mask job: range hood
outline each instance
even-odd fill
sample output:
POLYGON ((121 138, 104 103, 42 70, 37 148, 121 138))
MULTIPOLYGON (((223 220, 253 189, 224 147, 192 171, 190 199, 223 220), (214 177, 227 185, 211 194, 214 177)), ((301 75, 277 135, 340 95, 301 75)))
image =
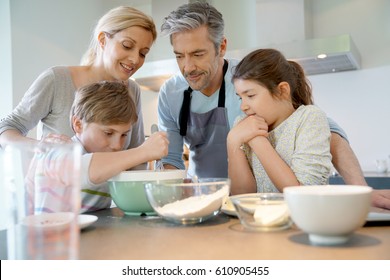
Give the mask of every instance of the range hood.
MULTIPOLYGON (((289 43, 264 46, 260 48, 274 48, 282 52, 287 59, 296 61, 298 63, 304 68, 306 75, 312 75, 360 69, 360 64, 361 60, 360 55, 355 45, 352 40, 351 36, 347 35, 342 35, 334 37, 315 39, 309 39, 301 41, 294 41, 289 43)), ((230 58, 238 58, 240 59, 254 49, 242 50, 233 51, 228 54, 230 58)))
MULTIPOLYGON (((314 39, 310 39, 274 45, 261 46, 257 48, 246 49, 227 51, 225 58, 232 58, 241 59, 246 55, 252 51, 259 48, 273 48, 277 49, 283 53, 287 59, 297 61, 304 69, 306 75, 312 75, 354 70, 360 69, 361 57, 350 35, 341 35, 333 37, 314 39)), ((148 62, 135 73, 133 77, 139 85, 145 89, 158 92, 163 82, 170 77, 179 71, 176 61, 176 59, 163 60, 148 62)))
POLYGON ((282 52, 283 52, 288 59, 298 62, 304 69, 306 75, 312 75, 354 70, 360 69, 361 57, 350 35, 342 35, 337 37, 314 39, 312 39, 299 42, 293 42, 289 44, 276 46, 282 52))

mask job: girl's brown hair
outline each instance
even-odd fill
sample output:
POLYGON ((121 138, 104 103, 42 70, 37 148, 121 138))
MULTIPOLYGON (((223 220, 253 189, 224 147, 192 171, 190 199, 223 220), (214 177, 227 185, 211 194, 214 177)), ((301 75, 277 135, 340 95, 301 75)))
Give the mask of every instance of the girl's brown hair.
POLYGON ((301 66, 296 62, 286 60, 282 53, 274 49, 258 49, 245 56, 235 68, 232 80, 240 79, 245 80, 250 80, 256 82, 265 87, 275 96, 278 94, 277 87, 281 82, 287 82, 290 87, 290 93, 293 106, 296 110, 301 105, 308 105, 313 104, 312 91, 310 82, 307 79, 301 66))

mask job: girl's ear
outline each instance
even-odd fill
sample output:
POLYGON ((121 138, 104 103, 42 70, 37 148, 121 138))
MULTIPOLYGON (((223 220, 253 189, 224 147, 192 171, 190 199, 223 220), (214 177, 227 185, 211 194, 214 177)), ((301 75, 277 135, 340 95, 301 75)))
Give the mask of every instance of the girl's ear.
POLYGON ((77 117, 76 116, 72 116, 72 127, 75 133, 78 134, 82 133, 83 129, 83 124, 81 120, 77 117))
POLYGON ((286 82, 281 82, 280 84, 279 82, 278 88, 280 96, 280 98, 288 100, 292 100, 291 99, 290 85, 286 82))

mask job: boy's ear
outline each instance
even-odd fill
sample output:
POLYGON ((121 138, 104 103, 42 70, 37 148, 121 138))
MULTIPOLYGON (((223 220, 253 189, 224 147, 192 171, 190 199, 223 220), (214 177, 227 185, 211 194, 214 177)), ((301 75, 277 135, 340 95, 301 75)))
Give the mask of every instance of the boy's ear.
POLYGON ((72 116, 72 127, 76 134, 77 133, 82 133, 83 129, 83 125, 81 120, 77 117, 76 116, 72 116))
POLYGON ((290 93, 290 85, 286 82, 281 82, 280 84, 279 82, 278 88, 280 95, 281 98, 285 99, 290 100, 291 96, 290 98, 291 91, 290 93))

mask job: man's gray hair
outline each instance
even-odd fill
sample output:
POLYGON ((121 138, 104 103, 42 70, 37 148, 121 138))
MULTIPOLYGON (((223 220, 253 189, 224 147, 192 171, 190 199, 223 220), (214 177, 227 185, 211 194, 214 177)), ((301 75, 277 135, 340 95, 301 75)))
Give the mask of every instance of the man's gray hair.
POLYGON ((224 21, 221 13, 215 8, 209 4, 204 2, 196 2, 185 4, 177 8, 177 10, 173 11, 165 18, 161 27, 161 33, 164 37, 169 35, 172 44, 172 34, 192 30, 203 26, 207 26, 211 42, 213 42, 217 53, 224 37, 224 21))

